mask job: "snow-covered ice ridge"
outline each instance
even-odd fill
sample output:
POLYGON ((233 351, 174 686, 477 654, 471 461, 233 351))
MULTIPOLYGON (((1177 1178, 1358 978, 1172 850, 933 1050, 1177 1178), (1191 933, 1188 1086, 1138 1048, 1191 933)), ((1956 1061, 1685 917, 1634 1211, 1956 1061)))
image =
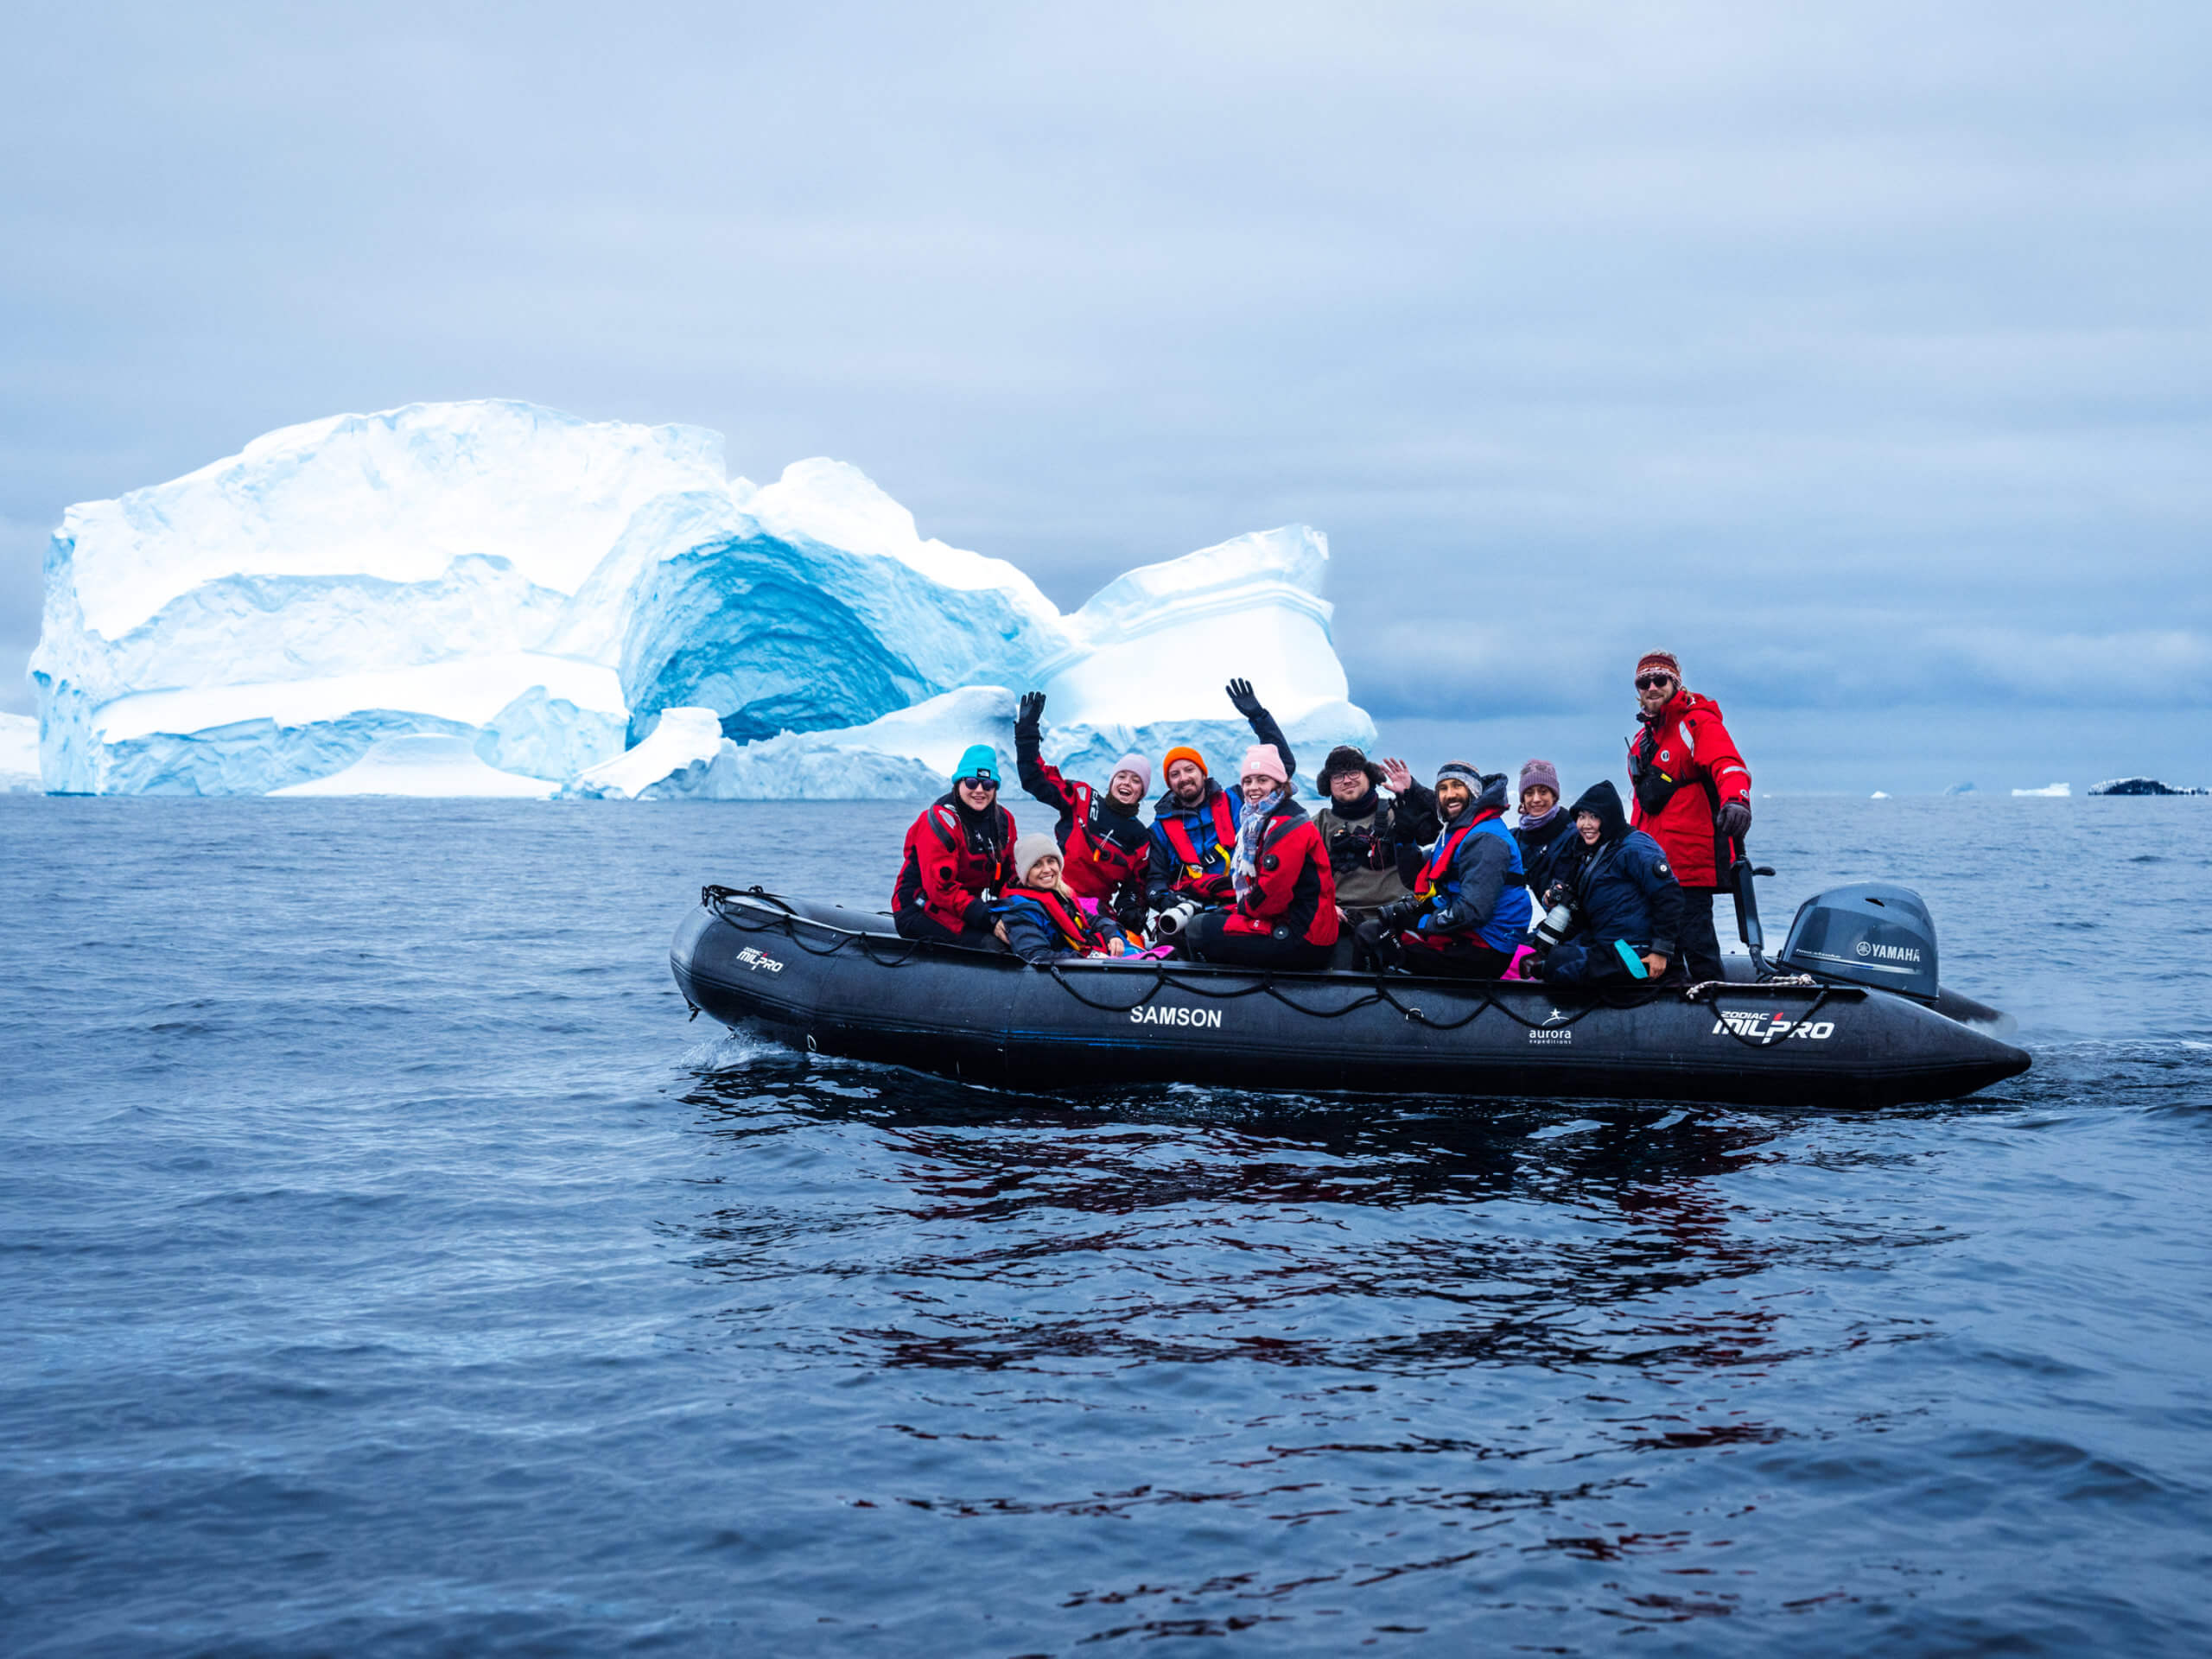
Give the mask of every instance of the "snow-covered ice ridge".
POLYGON ((44 626, 30 668, 40 697, 38 772, 48 791, 95 793, 442 792, 741 798, 912 797, 933 791, 968 742, 995 741, 1010 764, 1014 691, 1047 691, 1047 758, 1100 784, 1119 754, 1191 741, 1225 762, 1249 740, 1221 690, 1230 675, 1251 678, 1306 760, 1337 741, 1374 742, 1331 643, 1325 537, 1303 525, 1260 532, 1125 574, 1065 616, 1013 564, 921 537, 912 516, 854 467, 826 459, 797 461, 766 486, 727 475, 720 435, 699 428, 591 422, 518 402, 480 401, 341 416, 275 431, 182 479, 69 509, 47 553, 44 626))

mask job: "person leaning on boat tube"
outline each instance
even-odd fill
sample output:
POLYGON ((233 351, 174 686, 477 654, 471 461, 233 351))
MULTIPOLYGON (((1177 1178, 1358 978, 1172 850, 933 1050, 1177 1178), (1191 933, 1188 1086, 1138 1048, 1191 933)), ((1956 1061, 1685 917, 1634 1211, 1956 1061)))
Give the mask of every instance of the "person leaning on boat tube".
POLYGON ((1368 919, 1384 906, 1405 899, 1422 865, 1422 849, 1440 830, 1433 794, 1414 779, 1402 760, 1387 759, 1378 765, 1354 746, 1332 748, 1316 778, 1317 788, 1327 804, 1313 816, 1316 827, 1328 849, 1342 921, 1354 925, 1368 919), (1379 789, 1386 785, 1394 799, 1383 800, 1379 789))
POLYGON ((995 950, 1007 939, 986 894, 996 894, 1014 880, 1012 849, 1017 834, 1013 817, 999 803, 995 752, 989 745, 977 744, 963 752, 949 792, 925 809, 906 834, 892 912, 897 932, 903 938, 995 950))
POLYGON ((1103 919, 1065 880, 1062 849, 1053 835, 1034 830, 1016 839, 1012 861, 1020 875, 1002 893, 995 911, 1009 948, 1024 960, 1034 963, 1092 957, 1121 957, 1131 948, 1109 921, 1103 919))
POLYGON ((1231 859, 1232 907, 1206 911, 1192 920, 1183 938, 1190 954, 1198 960, 1239 966, 1317 969, 1328 966, 1339 929, 1334 882, 1326 850, 1312 820, 1291 791, 1289 768, 1274 745, 1262 743, 1248 749, 1241 770, 1242 817, 1231 859))
POLYGON ((1664 850, 1649 836, 1630 827, 1618 792, 1609 779, 1586 790, 1572 808, 1579 840, 1562 861, 1563 874, 1544 895, 1548 906, 1570 906, 1570 931, 1544 955, 1536 976, 1548 983, 1567 985, 1619 984, 1682 976, 1675 959, 1682 914, 1682 893, 1664 850))
POLYGON ((1629 773, 1635 798, 1631 823, 1662 848, 1683 890, 1682 953, 1689 976, 1699 981, 1719 979, 1723 970, 1713 916, 1714 896, 1729 874, 1751 819, 1750 772, 1725 726, 1718 703, 1684 687, 1679 661, 1672 652, 1652 650, 1639 658, 1635 677, 1642 730, 1629 744, 1629 773))
POLYGON ((1369 961, 1421 974, 1492 980, 1502 977, 1513 963, 1534 916, 1530 897, 1523 884, 1521 848, 1503 821, 1508 802, 1506 773, 1482 775, 1469 763, 1452 760, 1439 770, 1434 793, 1444 824, 1429 856, 1416 877, 1412 896, 1384 907, 1374 919, 1362 924, 1356 934, 1369 961))
POLYGON ((1018 776, 1027 793, 1058 813, 1054 834, 1063 855, 1063 880, 1078 896, 1096 900, 1124 927, 1141 933, 1145 927, 1151 835, 1139 812, 1150 780, 1149 763, 1141 755, 1128 754, 1117 763, 1103 795, 1081 781, 1068 779, 1041 759, 1041 717, 1047 700, 1043 693, 1031 692, 1021 696, 1014 730, 1018 776))
MULTIPOLYGON (((1236 896, 1230 868, 1243 811, 1243 796, 1226 791, 1211 779, 1203 756, 1193 747, 1180 746, 1168 749, 1161 762, 1166 789, 1155 804, 1147 883, 1147 901, 1153 910, 1162 912, 1229 903, 1236 896)), ((1276 721, 1255 696, 1249 681, 1231 680, 1225 690, 1233 706, 1246 717, 1259 744, 1273 747, 1285 769, 1295 768, 1295 757, 1276 721)))

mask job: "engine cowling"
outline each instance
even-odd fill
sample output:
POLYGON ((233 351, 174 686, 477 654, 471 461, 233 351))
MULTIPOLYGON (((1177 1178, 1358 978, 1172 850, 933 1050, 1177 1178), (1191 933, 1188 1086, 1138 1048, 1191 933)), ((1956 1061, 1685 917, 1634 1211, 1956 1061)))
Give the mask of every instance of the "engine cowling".
POLYGON ((1936 938, 1930 912, 1915 891, 1886 883, 1863 883, 1828 889, 1804 901, 1793 921, 1780 962, 1799 971, 1934 1001, 1940 994, 1936 938))

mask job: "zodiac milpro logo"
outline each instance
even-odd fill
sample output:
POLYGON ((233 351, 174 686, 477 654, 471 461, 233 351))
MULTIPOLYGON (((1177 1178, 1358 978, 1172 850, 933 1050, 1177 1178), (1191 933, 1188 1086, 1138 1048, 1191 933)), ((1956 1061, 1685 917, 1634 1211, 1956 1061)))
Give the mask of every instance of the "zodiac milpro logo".
POLYGON ((1764 1041, 1777 1040, 1785 1037, 1821 1040, 1831 1037, 1835 1028, 1834 1021, 1805 1022, 1795 1020, 1783 1011, 1715 1009, 1718 1017, 1710 1034, 1719 1035, 1726 1032, 1740 1037, 1764 1041))
POLYGON ((785 965, 755 948, 747 947, 737 953, 734 960, 753 970, 766 969, 772 973, 780 973, 785 965))
POLYGON ((1223 1027, 1223 1013, 1218 1009, 1167 1007, 1147 1004, 1130 1010, 1130 1023, 1218 1029, 1223 1027))

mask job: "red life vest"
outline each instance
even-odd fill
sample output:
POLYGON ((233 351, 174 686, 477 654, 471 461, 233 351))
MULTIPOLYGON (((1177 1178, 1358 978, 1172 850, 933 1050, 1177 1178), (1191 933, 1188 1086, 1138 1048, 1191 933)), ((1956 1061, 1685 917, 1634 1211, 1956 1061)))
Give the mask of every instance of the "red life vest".
POLYGON ((1215 830, 1216 845, 1211 854, 1202 854, 1193 840, 1182 815, 1160 817, 1156 823, 1179 861, 1184 865, 1186 877, 1194 879, 1205 875, 1208 856, 1217 856, 1224 867, 1230 861, 1239 830, 1226 792, 1216 792, 1210 804, 1215 830))
POLYGON ((1416 896, 1427 898, 1440 890, 1441 879, 1449 869, 1462 842, 1480 823, 1503 817, 1502 810, 1486 810, 1471 816, 1467 823, 1449 835, 1440 838, 1435 851, 1417 878, 1414 890, 1416 896))
POLYGON ((1084 897, 1108 899, 1128 883, 1141 885, 1149 859, 1149 847, 1141 844, 1132 852, 1109 837, 1092 837, 1088 828, 1092 803, 1090 791, 1084 787, 1064 848, 1064 877, 1068 886, 1084 897))
POLYGON ((1056 892, 1027 887, 1008 887, 1002 897, 1032 902, 1045 911, 1066 947, 1089 954, 1103 954, 1104 935, 1087 914, 1067 902, 1056 892))

